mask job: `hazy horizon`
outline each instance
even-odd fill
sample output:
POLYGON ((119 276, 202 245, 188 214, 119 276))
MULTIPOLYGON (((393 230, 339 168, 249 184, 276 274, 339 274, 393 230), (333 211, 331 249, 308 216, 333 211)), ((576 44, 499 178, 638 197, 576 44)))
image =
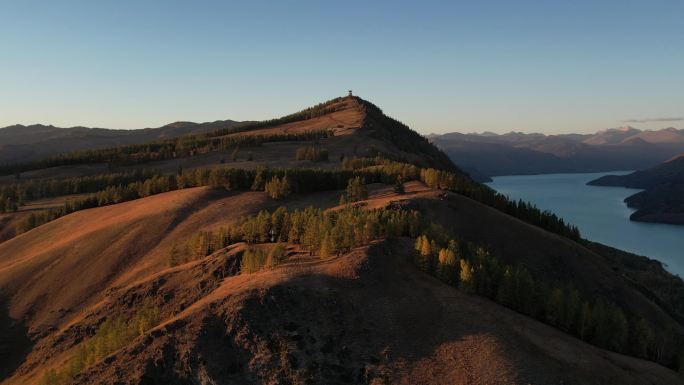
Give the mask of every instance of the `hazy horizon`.
MULTIPOLYGON (((420 133, 427 136, 434 135, 440 135, 452 133, 471 134, 475 135, 494 134, 499 134, 499 135, 512 133, 533 134, 558 135, 581 134, 592 134, 611 129, 619 129, 625 127, 629 127, 645 131, 657 131, 672 128, 683 130, 684 128, 676 125, 667 125, 656 127, 639 127, 633 124, 624 124, 619 126, 602 128, 598 128, 591 130, 582 130, 562 132, 544 132, 540 130, 535 131, 533 130, 508 130, 504 129, 494 130, 471 131, 465 130, 457 130, 437 132, 420 132, 423 130, 418 129, 420 133)), ((227 117, 228 118, 208 121, 198 120, 199 121, 181 120, 168 122, 154 126, 131 128, 126 128, 78 125, 61 126, 50 123, 44 123, 40 122, 32 123, 16 123, 0 127, 0 129, 16 125, 29 126, 35 125, 52 126, 63 128, 70 128, 81 127, 99 129, 124 130, 138 130, 158 128, 178 122, 207 123, 224 120, 238 120, 227 117)), ((281 116, 272 116, 259 120, 264 120, 281 117, 281 116)), ((257 119, 247 119, 246 121, 254 121, 257 119)), ((394 119, 399 117, 392 116, 394 119)), ((417 127, 411 127, 413 130, 417 127)))
POLYGON ((278 3, 166 2, 162 6, 131 1, 107 3, 76 1, 68 5, 28 1, 4 6, 0 15, 0 48, 4 58, 0 63, 0 126, 37 124, 130 129, 161 126, 175 121, 260 120, 281 116, 346 93, 348 89, 381 107, 387 113, 423 134, 453 132, 498 132, 586 133, 627 125, 646 130, 683 126, 684 30, 681 26, 684 3, 673 1, 538 2, 534 1, 474 3, 406 2, 379 3, 349 2, 332 6, 315 2, 298 2, 296 6, 278 3))

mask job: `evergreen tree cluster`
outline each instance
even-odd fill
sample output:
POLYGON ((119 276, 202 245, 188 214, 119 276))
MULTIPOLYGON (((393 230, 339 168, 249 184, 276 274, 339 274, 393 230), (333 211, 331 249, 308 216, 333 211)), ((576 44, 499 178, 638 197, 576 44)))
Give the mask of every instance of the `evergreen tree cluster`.
POLYGON ((484 296, 519 312, 537 319, 599 347, 659 362, 672 367, 681 352, 680 348, 671 342, 668 352, 664 350, 670 341, 681 341, 681 337, 674 333, 661 333, 659 337, 643 317, 631 317, 618 306, 599 298, 590 300, 582 296, 578 290, 568 284, 548 284, 542 280, 536 280, 526 268, 520 265, 514 266, 503 264, 484 249, 472 244, 464 244, 452 239, 441 244, 444 234, 438 234, 435 240, 424 234, 417 238, 415 244, 414 264, 422 270, 434 275, 444 282, 457 287, 468 293, 484 296))
POLYGON ((345 192, 340 199, 340 204, 344 204, 356 202, 364 200, 368 198, 368 191, 366 187, 363 178, 357 176, 349 179, 345 192))
POLYGON ((548 211, 542 211, 532 204, 524 201, 511 201, 505 196, 460 174, 432 168, 421 168, 414 165, 390 160, 380 156, 369 158, 345 158, 342 163, 343 169, 350 170, 371 172, 380 172, 387 176, 383 179, 383 183, 395 183, 399 176, 402 181, 419 180, 431 188, 449 190, 460 194, 492 207, 534 225, 576 241, 581 241, 581 236, 577 227, 565 223, 563 219, 548 211), (388 182, 392 178, 396 180, 392 182, 388 182))
POLYGON ((370 181, 379 182, 385 180, 386 176, 379 172, 362 172, 331 170, 297 169, 265 169, 261 171, 230 168, 183 170, 180 175, 156 175, 142 182, 136 182, 125 185, 110 186, 103 190, 84 198, 68 199, 64 206, 30 213, 17 224, 17 232, 21 233, 75 211, 119 203, 161 193, 184 188, 206 186, 219 187, 235 191, 245 190, 266 191, 273 199, 281 199, 293 193, 302 193, 320 191, 339 190, 345 187, 349 178, 359 174, 370 181), (263 181, 269 181, 262 184, 257 183, 258 189, 253 189, 258 176, 263 181))
MULTIPOLYGON (((396 184, 400 177, 402 181, 420 180, 430 187, 450 190, 469 197, 535 225, 577 241, 581 240, 578 228, 568 225, 553 213, 540 210, 528 203, 510 201, 504 196, 464 176, 440 170, 419 168, 414 165, 379 158, 360 158, 344 159, 345 170, 293 169, 266 169, 250 170, 230 168, 196 169, 188 171, 183 170, 177 175, 155 175, 150 171, 105 175, 93 177, 74 178, 69 182, 64 182, 64 186, 96 186, 109 179, 122 181, 126 178, 140 179, 146 175, 154 175, 144 181, 138 181, 124 185, 109 186, 92 197, 69 201, 64 208, 52 209, 45 213, 37 213, 26 218, 20 226, 24 231, 58 217, 80 209, 116 203, 182 188, 204 186, 222 187, 231 190, 265 190, 269 184, 268 194, 276 200, 294 193, 347 189, 343 202, 352 202, 364 198, 363 188, 356 182, 350 185, 349 178, 360 178, 360 183, 379 183, 396 184)), ((80 191, 87 191, 95 187, 83 187, 80 191)), ((55 185, 62 183, 54 181, 55 185)))
POLYGON ((136 182, 144 182, 149 180, 151 184, 153 177, 161 175, 161 171, 141 169, 116 173, 107 173, 93 176, 73 177, 59 179, 55 178, 47 179, 35 179, 0 186, 0 203, 9 199, 19 205, 29 200, 75 194, 92 193, 100 191, 112 186, 125 185, 136 182))
POLYGON ((17 211, 19 207, 23 202, 21 199, 14 199, 11 197, 0 194, 0 213, 13 212, 17 211))
POLYGON ((307 160, 315 162, 319 162, 328 161, 328 156, 329 154, 327 149, 318 148, 315 146, 308 146, 304 147, 299 147, 296 151, 295 156, 296 160, 307 160))
POLYGON ((279 265, 285 260, 287 251, 285 247, 282 243, 278 243, 273 246, 268 248, 260 247, 249 247, 243 254, 241 261, 240 269, 241 273, 253 273, 266 268, 271 268, 279 265))
POLYGON ((290 183, 286 174, 281 178, 277 176, 273 176, 270 181, 265 184, 265 188, 264 190, 271 198, 276 200, 284 198, 290 195, 292 191, 290 183))
MULTIPOLYGON (((400 177, 403 181, 420 180, 430 187, 450 190, 469 197, 535 225, 577 241, 581 239, 577 227, 566 225, 562 219, 550 212, 540 210, 528 203, 510 201, 504 196, 464 176, 436 169, 422 169, 412 165, 379 158, 367 159, 354 158, 347 163, 348 169, 336 170, 304 169, 265 169, 251 170, 231 168, 202 168, 187 171, 183 170, 177 175, 154 175, 143 182, 138 181, 124 185, 110 186, 91 197, 67 201, 65 207, 29 215, 19 227, 24 231, 71 212, 82 209, 116 203, 182 188, 204 186, 222 187, 231 190, 249 190, 262 191, 269 184, 269 195, 278 200, 293 193, 336 190, 348 188, 342 202, 351 202, 365 198, 362 185, 366 183, 379 183, 396 184, 400 177), (349 178, 359 178, 350 185, 349 178)), ((98 180, 109 178, 109 176, 83 177, 98 180)), ((140 174, 134 174, 125 177, 135 178, 146 173, 141 170, 140 174)))
POLYGON ((331 135, 329 131, 321 130, 299 133, 253 135, 237 135, 216 137, 205 134, 186 136, 153 143, 128 145, 99 149, 75 151, 32 162, 25 163, 9 164, 0 166, 0 175, 10 175, 28 171, 52 167, 85 164, 108 163, 111 167, 133 165, 162 160, 194 156, 211 152, 260 146, 264 143, 291 141, 308 141, 326 138, 331 135))
POLYGON ((345 157, 342 161, 342 169, 347 170, 354 170, 371 171, 380 169, 384 173, 400 177, 404 180, 420 180, 421 172, 421 168, 415 165, 408 163, 391 160, 384 155, 380 155, 373 157, 345 157))
POLYGON ((160 321, 160 311, 151 300, 146 299, 141 309, 130 319, 126 320, 123 316, 107 319, 100 325, 94 335, 77 346, 72 356, 65 366, 59 369, 47 369, 38 383, 41 385, 70 385, 74 377, 85 369, 93 365, 108 355, 127 345, 134 339, 153 327, 160 321))
MULTIPOLYGON (((348 207, 338 210, 325 211, 312 207, 297 209, 292 212, 281 206, 271 213, 264 210, 254 216, 246 217, 229 226, 221 228, 215 232, 200 232, 193 236, 188 245, 188 250, 198 250, 194 257, 202 257, 236 242, 246 242, 250 244, 275 243, 286 242, 300 245, 311 253, 326 257, 330 257, 381 238, 403 236, 415 236, 421 230, 421 217, 417 211, 395 210, 366 210, 356 207, 348 207)), ((265 261, 265 257, 256 257, 256 259, 265 261)))

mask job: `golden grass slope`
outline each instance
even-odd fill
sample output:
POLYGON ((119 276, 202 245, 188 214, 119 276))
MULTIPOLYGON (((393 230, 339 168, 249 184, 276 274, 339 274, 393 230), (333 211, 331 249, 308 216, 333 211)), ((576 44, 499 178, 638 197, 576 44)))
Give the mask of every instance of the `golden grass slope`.
MULTIPOLYGON (((132 314, 149 297, 160 308, 162 323, 78 376, 74 382, 85 384, 142 383, 274 383, 281 380, 291 383, 403 383, 506 384, 545 383, 586 384, 676 384, 679 380, 674 372, 655 364, 599 349, 482 298, 466 295, 415 269, 408 261, 413 241, 404 239, 378 242, 329 261, 297 254, 297 247, 291 245, 289 262, 277 268, 249 275, 236 275, 243 246, 236 245, 199 260, 168 269, 165 259, 173 242, 183 243, 190 235, 278 205, 335 207, 339 192, 302 196, 276 203, 261 192, 232 193, 208 188, 192 188, 71 214, 0 244, 0 289, 7 298, 9 317, 26 331, 25 350, 4 384, 35 384, 46 368, 63 366, 76 345, 91 335, 104 318, 132 314)), ((607 280, 596 288, 626 291, 586 249, 457 195, 431 190, 416 182, 407 185, 407 194, 399 198, 388 186, 374 185, 367 207, 401 204, 416 208, 473 240, 488 243, 495 253, 513 259, 542 258, 548 247, 558 251, 539 267, 544 270, 559 260, 572 267, 574 258, 590 265, 591 274, 603 274, 607 280), (539 239, 542 249, 526 255, 519 239, 539 239), (489 231, 499 231, 496 226, 504 226, 512 237, 489 238, 489 231)))

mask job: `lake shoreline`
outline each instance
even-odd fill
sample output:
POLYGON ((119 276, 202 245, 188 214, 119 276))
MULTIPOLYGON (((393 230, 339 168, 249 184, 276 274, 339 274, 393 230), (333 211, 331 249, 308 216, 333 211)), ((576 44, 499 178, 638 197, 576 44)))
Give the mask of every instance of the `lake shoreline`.
POLYGON ((624 199, 643 190, 621 187, 592 186, 585 183, 604 175, 628 174, 633 171, 614 171, 597 173, 567 173, 503 176, 493 177, 493 181, 485 184, 512 199, 529 201, 542 210, 549 210, 562 217, 565 221, 578 227, 583 238, 638 255, 642 255, 660 262, 673 274, 684 276, 684 256, 679 252, 684 249, 684 226, 671 224, 633 221, 629 218, 635 210, 625 204, 624 199))

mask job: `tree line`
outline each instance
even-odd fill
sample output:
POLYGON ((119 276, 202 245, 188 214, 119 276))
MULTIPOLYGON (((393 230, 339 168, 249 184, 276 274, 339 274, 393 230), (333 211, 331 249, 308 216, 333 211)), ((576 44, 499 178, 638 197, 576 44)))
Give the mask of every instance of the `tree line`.
MULTIPOLYGON (((264 210, 253 216, 241 218, 233 224, 221 227, 215 231, 201 231, 190 237, 182 252, 184 259, 174 257, 174 261, 185 262, 201 258, 237 242, 245 242, 251 245, 266 243, 289 243, 299 245, 310 253, 326 257, 337 255, 380 238, 407 236, 416 236, 421 228, 421 217, 418 211, 396 210, 366 210, 352 205, 338 210, 324 210, 311 206, 304 209, 297 209, 291 212, 282 206, 272 212, 264 210)), ((172 248, 171 255, 179 255, 177 248, 172 248)), ((265 256, 259 257, 265 261, 265 256)))
POLYGON ((247 273, 278 265, 282 259, 269 259, 269 248, 263 248, 263 244, 296 244, 311 254, 326 258, 350 251, 354 247, 366 245, 374 240, 395 237, 410 237, 416 239, 413 263, 422 270, 434 275, 444 282, 469 293, 486 297, 519 312, 537 319, 599 347, 655 361, 675 368, 681 353, 678 342, 682 339, 678 334, 654 330, 645 318, 627 313, 619 306, 600 297, 589 299, 568 282, 550 282, 536 278, 522 265, 506 265, 481 246, 453 239, 441 226, 424 221, 419 212, 400 209, 380 209, 368 210, 355 206, 347 206, 338 210, 324 210, 313 207, 289 211, 282 206, 270 213, 265 210, 212 232, 200 232, 191 237, 185 248, 186 260, 198 259, 237 242, 248 242, 248 259, 243 267, 247 273))
POLYGON ((287 250, 283 243, 278 243, 270 247, 250 247, 245 250, 242 257, 240 267, 241 273, 253 273, 265 268, 272 268, 277 266, 283 262, 286 256, 287 250))
POLYGON ((40 385, 70 385, 75 376, 85 369, 93 365, 108 355, 125 346, 138 336, 142 335, 148 330, 157 325, 160 320, 160 310, 149 298, 144 301, 140 310, 132 317, 128 319, 120 315, 116 317, 106 319, 97 329, 94 335, 78 345, 68 361, 62 368, 46 370, 39 382, 40 385))
POLYGON ((341 170, 296 169, 265 169, 251 170, 231 168, 181 170, 181 174, 169 175, 155 175, 143 182, 139 181, 127 184, 111 186, 83 198, 67 199, 63 206, 29 213, 17 224, 17 233, 21 233, 73 212, 85 209, 120 203, 178 189, 205 186, 224 188, 233 191, 266 191, 273 199, 281 199, 294 193, 302 193, 343 189, 350 178, 359 175, 367 182, 382 182, 388 177, 380 172, 347 171, 341 170))
MULTIPOLYGON (((110 186, 87 198, 68 200, 64 207, 51 209, 46 212, 29 214, 19 226, 24 230, 29 229, 53 219, 77 210, 111 204, 187 187, 209 186, 220 187, 230 190, 242 190, 267 191, 272 198, 279 199, 292 194, 320 191, 340 190, 348 187, 350 178, 357 178, 358 184, 378 183, 395 184, 401 177, 401 181, 420 180, 429 187, 448 190, 464 195, 537 226, 575 240, 581 240, 578 228, 567 224, 553 213, 540 210, 528 203, 511 201, 504 196, 485 186, 473 181, 466 176, 432 168, 420 168, 413 165, 378 158, 374 159, 375 165, 370 165, 368 160, 352 160, 348 165, 363 166, 358 168, 325 170, 319 169, 270 169, 260 168, 256 170, 229 168, 203 168, 191 170, 181 170, 177 175, 155 175, 150 178, 125 185, 110 186)), ((361 198, 355 195, 351 201, 363 199, 362 190, 357 189, 361 198)))
MULTIPOLYGON (((514 201, 484 185, 476 182, 464 175, 452 172, 431 168, 421 168, 411 164, 389 160, 382 156, 365 158, 345 158, 342 163, 343 169, 349 170, 381 172, 386 175, 391 175, 395 181, 400 177, 402 181, 419 180, 431 188, 448 190, 470 198, 534 225, 576 241, 582 240, 579 230, 576 226, 568 224, 561 218, 549 211, 542 211, 532 204, 521 200, 514 201)), ((385 179, 383 183, 392 183, 385 179)))
POLYGON ((418 237, 415 243, 414 264, 424 271, 436 276, 441 280, 466 292, 486 297, 512 309, 546 323, 585 341, 606 349, 658 362, 676 369, 684 352, 676 341, 682 342, 681 336, 674 332, 660 331, 656 332, 645 318, 627 313, 619 306, 599 297, 591 299, 584 296, 569 283, 537 281, 523 265, 512 266, 504 264, 481 247, 452 239, 446 240, 442 232, 433 238, 425 234, 418 237))
POLYGON ((15 175, 32 170, 61 166, 100 163, 107 163, 111 167, 115 167, 140 164, 155 161, 185 157, 190 157, 211 152, 242 148, 257 147, 269 142, 298 141, 308 141, 326 138, 331 135, 329 131, 322 130, 297 133, 208 137, 197 135, 180 137, 152 143, 126 145, 108 148, 74 151, 32 162, 2 165, 0 169, 0 175, 15 175))
POLYGON ((92 176, 75 177, 56 179, 58 178, 30 180, 4 185, 0 185, 0 212, 15 211, 17 207, 30 200, 67 195, 99 192, 113 186, 126 185, 135 182, 145 182, 149 180, 148 185, 152 184, 153 177, 162 175, 160 171, 141 169, 116 173, 108 173, 92 176))
POLYGON ((328 161, 328 150, 326 149, 319 148, 315 146, 306 146, 297 148, 295 155, 295 160, 308 160, 316 162, 328 161))
POLYGON ((196 155, 195 154, 228 149, 232 147, 249 147, 258 146, 265 142, 317 140, 331 136, 330 132, 326 130, 320 130, 302 133, 262 135, 233 135, 238 133, 301 121, 321 116, 337 111, 341 107, 333 105, 343 99, 336 98, 288 115, 273 119, 255 122, 247 122, 234 125, 228 128, 218 129, 205 133, 184 135, 180 137, 143 144, 127 145, 94 150, 75 151, 33 162, 0 165, 0 175, 10 175, 43 168, 77 164, 102 163, 106 162, 115 165, 135 164, 157 160, 196 155))

